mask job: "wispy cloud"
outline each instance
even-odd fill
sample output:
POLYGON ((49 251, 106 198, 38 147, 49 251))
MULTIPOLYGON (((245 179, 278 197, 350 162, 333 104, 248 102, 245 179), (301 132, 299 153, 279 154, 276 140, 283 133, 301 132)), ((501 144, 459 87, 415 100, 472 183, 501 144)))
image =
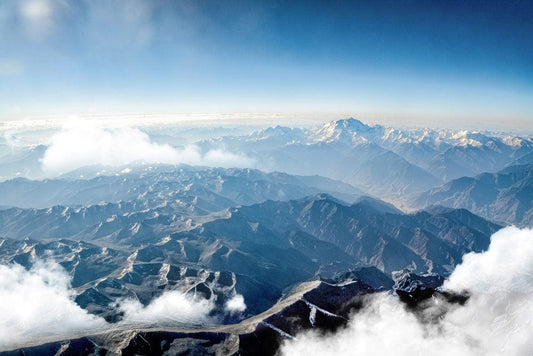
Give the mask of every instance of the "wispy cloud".
POLYGON ((385 293, 370 298, 366 307, 354 316, 346 328, 335 334, 325 336, 315 332, 297 335, 297 341, 289 341, 282 346, 283 355, 303 355, 307 354, 336 355, 348 354, 405 355, 427 354, 440 355, 528 355, 533 349, 533 326, 530 319, 533 311, 533 230, 510 227, 501 230, 492 236, 489 250, 484 253, 471 253, 465 256, 463 264, 459 265, 445 284, 445 288, 456 292, 467 290, 473 293, 464 307, 430 303, 417 315, 406 310, 397 298, 385 293), (423 320, 432 320, 443 312, 448 312, 434 324, 423 320))
POLYGON ((225 167, 254 167, 254 161, 243 154, 229 152, 222 148, 203 151, 196 145, 187 145, 178 149, 167 144, 160 144, 153 142, 147 134, 135 128, 104 129, 92 126, 82 122, 76 121, 69 124, 58 133, 52 137, 51 142, 44 154, 41 162, 44 173, 49 176, 59 175, 81 167, 93 165, 114 166, 119 166, 135 162, 173 164, 183 164, 225 167))

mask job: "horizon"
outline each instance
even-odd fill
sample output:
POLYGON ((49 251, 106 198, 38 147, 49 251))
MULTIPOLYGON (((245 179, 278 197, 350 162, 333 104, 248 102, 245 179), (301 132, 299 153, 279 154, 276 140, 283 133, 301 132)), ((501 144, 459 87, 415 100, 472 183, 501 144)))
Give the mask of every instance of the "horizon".
POLYGON ((286 113, 272 112, 204 112, 174 113, 166 112, 144 113, 122 112, 121 113, 70 115, 43 115, 16 119, 0 120, 0 132, 18 132, 38 130, 58 130, 73 125, 80 124, 109 129, 125 127, 147 128, 154 127, 220 127, 231 126, 265 128, 278 126, 308 128, 323 126, 331 122, 350 119, 355 119, 367 125, 372 126, 378 125, 386 127, 411 130, 422 129, 460 131, 465 130, 475 132, 487 132, 495 134, 506 134, 527 137, 533 135, 533 127, 526 122, 517 121, 513 122, 492 122, 471 120, 465 123, 465 118, 458 118, 454 120, 445 120, 441 118, 429 120, 425 117, 396 117, 379 114, 371 115, 355 115, 351 113, 343 113, 329 112, 325 113, 293 112, 286 113))

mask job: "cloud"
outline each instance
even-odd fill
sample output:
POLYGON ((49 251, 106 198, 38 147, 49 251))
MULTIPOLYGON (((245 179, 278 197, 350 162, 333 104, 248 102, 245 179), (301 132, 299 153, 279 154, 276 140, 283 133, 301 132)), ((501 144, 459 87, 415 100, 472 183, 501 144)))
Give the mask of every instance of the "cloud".
POLYGON ((131 299, 122 301, 120 304, 119 309, 124 312, 123 323, 168 325, 174 325, 184 323, 191 325, 201 325, 207 323, 212 322, 208 316, 214 306, 212 300, 201 299, 186 295, 179 291, 168 291, 152 301, 150 304, 145 307, 139 301, 131 299))
POLYGON ((520 230, 514 227, 507 227, 492 235, 490 248, 485 253, 471 253, 464 256, 464 263, 458 266, 443 287, 456 292, 467 290, 473 293, 465 306, 438 304, 432 301, 418 314, 407 311, 397 298, 389 294, 380 294, 369 298, 367 306, 360 312, 354 315, 347 327, 334 334, 324 336, 316 332, 305 333, 297 336, 296 341, 287 341, 282 347, 282 354, 289 355, 319 354, 324 355, 355 354, 384 354, 407 355, 430 353, 434 355, 529 355, 533 349, 533 325, 531 320, 533 313, 533 231, 529 229, 520 230), (426 322, 442 312, 448 312, 434 323, 426 322))
MULTIPOLYGON (((115 324, 108 323, 102 318, 90 314, 73 302, 76 294, 70 287, 71 277, 61 266, 55 263, 37 260, 31 269, 27 270, 18 264, 0 265, 0 350, 7 350, 23 346, 31 343, 32 345, 64 338, 72 338, 118 328, 130 329, 141 325, 148 326, 177 326, 185 324, 197 326, 216 323, 216 318, 210 316, 214 309, 214 301, 195 297, 177 290, 165 292, 145 306, 135 299, 125 299, 114 305, 124 313, 122 321, 115 324)), ((229 313, 245 309, 242 295, 236 295, 225 311, 229 313)))
POLYGON ((86 166, 94 165, 119 166, 136 162, 151 163, 200 165, 222 167, 254 167, 254 161, 242 154, 231 153, 221 148, 203 152, 197 145, 188 145, 181 148, 176 148, 166 144, 160 144, 153 142, 147 134, 135 128, 127 128, 107 129, 95 127, 78 121, 70 123, 58 133, 53 136, 50 144, 46 150, 41 161, 43 172, 48 176, 56 176, 86 166))
POLYGON ((421 324, 413 313, 406 311, 393 295, 381 294, 368 300, 368 305, 359 313, 354 315, 347 328, 341 330, 335 334, 324 336, 318 333, 310 333, 297 336, 296 341, 288 342, 283 346, 282 355, 304 355, 308 354, 325 355, 384 355, 388 354, 401 355, 417 355, 429 352, 433 355, 463 355, 463 342, 447 335, 438 335, 437 329, 421 324))
POLYGON ((242 295, 238 294, 237 294, 226 302, 226 304, 225 309, 231 314, 236 314, 244 312, 246 309, 246 305, 244 301, 244 297, 242 295))
POLYGON ((29 272, 19 265, 0 265, 0 349, 59 334, 68 334, 95 331, 105 326, 106 322, 102 319, 89 314, 78 306, 73 300, 74 295, 69 288, 70 282, 70 276, 61 268, 56 265, 37 262, 29 272))
POLYGON ((462 264, 457 266, 444 285, 446 289, 458 291, 465 289, 479 293, 514 292, 520 292, 529 293, 533 292, 533 231, 529 229, 519 229, 515 227, 507 227, 495 233, 491 238, 490 248, 484 253, 471 253, 464 256, 462 264))

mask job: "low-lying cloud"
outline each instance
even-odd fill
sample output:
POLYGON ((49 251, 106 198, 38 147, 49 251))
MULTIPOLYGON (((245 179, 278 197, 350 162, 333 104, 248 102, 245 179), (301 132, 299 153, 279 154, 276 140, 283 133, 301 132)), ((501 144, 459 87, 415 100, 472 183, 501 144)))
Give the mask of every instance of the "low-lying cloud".
MULTIPOLYGON (((140 326, 165 326, 213 324, 217 320, 211 315, 215 308, 214 301, 199 298, 177 291, 167 291, 144 306, 136 299, 122 300, 114 306, 124 315, 120 322, 113 324, 106 322, 103 318, 90 314, 74 302, 75 292, 70 288, 71 276, 56 263, 50 262, 36 261, 31 269, 27 270, 18 264, 0 265, 0 350, 5 350, 52 341, 58 338, 70 338, 102 332, 109 328, 140 326)), ((237 310, 242 311, 245 307, 244 300, 240 294, 231 299, 236 301, 233 306, 228 306, 223 312, 231 314, 237 310)))
POLYGON ((247 308, 243 296, 239 294, 236 294, 235 296, 228 300, 225 306, 226 311, 227 311, 231 314, 236 314, 244 312, 247 308))
POLYGON ((105 129, 78 122, 68 125, 52 137, 41 161, 42 169, 46 176, 57 176, 85 166, 120 166, 136 162, 155 164, 183 164, 230 168, 254 167, 254 161, 243 154, 229 152, 223 148, 213 149, 205 151, 196 145, 189 145, 179 148, 164 144, 153 142, 147 134, 136 128, 105 129))
POLYGON ((208 314, 214 307, 213 301, 209 300, 191 297, 179 291, 168 291, 152 301, 149 305, 144 306, 138 301, 133 299, 125 300, 120 303, 119 309, 124 312, 123 323, 146 324, 169 325, 175 325, 179 323, 184 323, 198 325, 204 324, 210 321, 208 314))
POLYGON ((102 319, 89 314, 78 306, 73 300, 73 295, 69 288, 70 282, 70 276, 61 268, 55 265, 37 262, 29 272, 19 265, 0 265, 0 349, 15 345, 20 345, 27 341, 36 340, 60 334, 71 334, 87 332, 97 330, 105 326, 106 322, 102 319))
POLYGON ((354 315, 347 327, 334 334, 324 335, 314 332, 298 335, 296 340, 286 342, 282 347, 282 355, 303 355, 307 354, 336 355, 348 354, 357 355, 375 354, 414 355, 421 354, 446 355, 530 355, 533 348, 533 230, 507 227, 492 235, 490 248, 485 253, 471 253, 464 256, 464 262, 458 266, 444 285, 445 289, 457 292, 468 290, 472 295, 464 306, 440 305, 433 303, 418 315, 406 310, 396 297, 388 294, 380 294, 369 298, 367 306, 360 312, 354 315), (448 311, 436 324, 423 321, 427 319, 443 310, 448 311))

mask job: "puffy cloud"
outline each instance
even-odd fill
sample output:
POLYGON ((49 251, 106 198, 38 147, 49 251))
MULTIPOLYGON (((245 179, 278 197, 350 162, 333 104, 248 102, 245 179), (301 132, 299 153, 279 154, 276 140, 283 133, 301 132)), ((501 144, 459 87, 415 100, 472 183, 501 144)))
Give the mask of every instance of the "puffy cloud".
POLYGON ((324 336, 316 332, 309 333, 297 336, 295 341, 287 342, 282 349, 282 355, 384 355, 388 354, 401 355, 417 355, 429 352, 433 355, 471 355, 476 353, 465 353, 464 347, 467 342, 467 337, 447 331, 439 331, 436 326, 422 324, 413 313, 407 311, 393 296, 386 294, 381 294, 368 300, 365 308, 359 313, 353 316, 352 320, 347 327, 334 334, 324 336))
POLYGON ((178 291, 169 291, 156 298, 148 306, 143 306, 139 301, 131 299, 122 301, 119 307, 124 313, 124 317, 122 323, 129 324, 146 324, 169 325, 185 324, 192 325, 201 325, 211 322, 209 315, 214 306, 211 300, 195 298, 178 291))
MULTIPOLYGON (((18 264, 0 265, 0 350, 7 350, 28 345, 35 345, 51 341, 102 332, 108 328, 113 329, 121 328, 129 329, 141 326, 178 326, 182 325, 197 326, 216 323, 216 318, 210 316, 214 309, 214 301, 198 298, 175 290, 165 292, 145 306, 135 299, 124 299, 115 306, 124 313, 123 319, 117 324, 108 323, 103 318, 92 315, 77 305, 74 301, 76 294, 70 287, 71 278, 62 267, 55 263, 37 260, 31 269, 27 270, 18 264)), ((228 304, 226 312, 231 313, 245 310, 244 300, 241 295, 236 295, 228 304)))
POLYGON ((33 341, 60 334, 68 334, 95 331, 106 325, 104 320, 89 314, 78 306, 73 300, 74 295, 69 288, 70 282, 70 276, 62 269, 55 265, 37 262, 29 272, 19 265, 0 265, 0 349, 22 344, 27 341, 33 341))
POLYGON ((453 273, 445 283, 444 288, 457 291, 466 290, 478 293, 513 292, 533 293, 533 231, 529 229, 519 229, 515 227, 507 227, 496 232, 491 238, 490 248, 484 253, 471 253, 464 256, 462 264, 457 266, 453 273))
POLYGON ((335 334, 325 335, 314 332, 298 335, 296 340, 286 342, 282 348, 282 354, 289 355, 317 354, 326 355, 351 354, 383 354, 408 355, 429 353, 436 355, 529 355, 533 349, 533 324, 531 319, 533 315, 533 231, 529 229, 520 230, 514 227, 508 227, 492 235, 490 248, 485 253, 471 253, 464 256, 464 262, 458 266, 443 287, 456 292, 467 290, 473 294, 464 306, 430 303, 418 314, 407 311, 397 298, 387 294, 382 294, 369 298, 367 306, 360 312, 354 315, 348 326, 335 334), (436 322, 427 322, 442 311, 448 312, 436 322))
POLYGON ((237 294, 236 295, 227 301, 226 304, 225 308, 228 312, 232 314, 236 314, 244 312, 246 310, 246 306, 243 295, 237 294))
POLYGON ((443 287, 458 292, 465 290, 471 291, 472 295, 466 307, 457 309, 450 312, 446 319, 449 324, 460 326, 461 330, 480 342, 485 347, 487 355, 530 355, 533 347, 533 229, 519 229, 515 227, 507 227, 494 234, 491 238, 491 245, 487 251, 479 254, 471 253, 465 256, 462 264, 458 266, 443 287))
POLYGON ((196 145, 188 145, 181 148, 176 148, 166 144, 160 144, 153 142, 147 134, 135 128, 128 128, 106 129, 93 126, 77 121, 70 123, 59 132, 52 137, 51 142, 44 154, 41 162, 44 173, 49 176, 59 175, 86 166, 94 165, 119 166, 135 162, 174 164, 183 163, 193 165, 201 165, 223 167, 254 167, 254 161, 244 155, 229 152, 223 149, 216 149, 204 152, 196 145))

